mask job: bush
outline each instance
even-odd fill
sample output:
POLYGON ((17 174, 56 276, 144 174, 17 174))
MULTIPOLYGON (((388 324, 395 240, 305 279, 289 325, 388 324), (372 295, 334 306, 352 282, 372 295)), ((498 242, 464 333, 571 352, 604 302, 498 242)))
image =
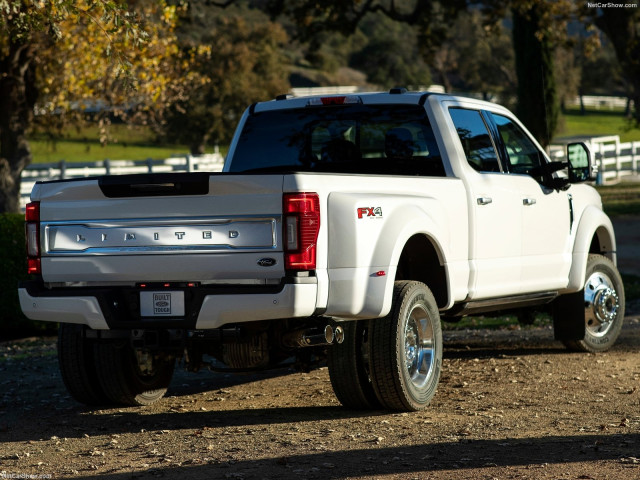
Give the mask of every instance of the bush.
POLYGON ((13 338, 25 335, 42 334, 47 330, 51 331, 54 325, 29 320, 22 313, 19 303, 17 290, 18 282, 30 278, 27 274, 24 227, 24 214, 0 214, 0 338, 13 338))

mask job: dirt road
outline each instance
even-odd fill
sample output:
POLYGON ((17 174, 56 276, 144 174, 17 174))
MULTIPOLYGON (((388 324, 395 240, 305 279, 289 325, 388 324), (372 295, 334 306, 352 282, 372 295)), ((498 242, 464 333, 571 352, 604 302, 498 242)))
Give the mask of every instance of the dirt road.
POLYGON ((635 317, 628 320, 618 345, 609 353, 598 355, 568 353, 554 339, 550 327, 496 331, 445 332, 446 347, 442 381, 433 403, 426 411, 411 415, 383 412, 363 413, 342 409, 331 391, 326 368, 306 374, 284 370, 267 375, 231 376, 209 373, 176 375, 168 397, 153 407, 89 410, 73 402, 67 395, 57 372, 54 342, 3 344, 0 353, 0 471, 6 475, 49 475, 53 478, 130 479, 134 478, 279 479, 373 478, 380 479, 640 479, 640 320, 635 317))

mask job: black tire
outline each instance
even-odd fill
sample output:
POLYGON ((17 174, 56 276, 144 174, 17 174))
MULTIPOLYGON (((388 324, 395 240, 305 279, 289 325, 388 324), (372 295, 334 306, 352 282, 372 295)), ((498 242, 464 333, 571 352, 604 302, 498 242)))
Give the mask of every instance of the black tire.
POLYGON ((396 281, 391 311, 387 317, 371 320, 369 329, 371 374, 373 387, 382 406, 389 409, 404 411, 416 411, 424 409, 434 396, 440 376, 442 360, 443 344, 439 312, 434 296, 425 284, 415 281, 396 281))
POLYGON ((344 331, 344 343, 329 346, 327 360, 330 378, 334 393, 342 405, 348 408, 363 410, 379 408, 380 404, 373 388, 369 374, 368 355, 368 329, 369 321, 363 320, 339 323, 344 331))
POLYGON ((95 360, 99 382, 107 397, 116 404, 130 406, 141 406, 150 405, 158 401, 164 396, 172 378, 175 362, 173 358, 168 359, 154 358, 151 374, 142 374, 138 366, 135 353, 132 347, 126 343, 103 342, 95 345, 95 360))
POLYGON ((601 255, 592 254, 588 256, 585 278, 585 286, 580 292, 559 297, 554 303, 554 326, 557 336, 569 350, 597 353, 607 351, 613 346, 621 331, 625 312, 625 298, 623 282, 615 265, 607 258, 601 255), (577 332, 577 335, 567 335, 571 338, 563 338, 562 331, 577 332))
POLYGON ((69 394, 77 401, 89 406, 103 405, 109 402, 103 390, 98 380, 94 359, 94 345, 86 339, 84 333, 87 328, 83 325, 61 323, 59 329, 57 346, 59 367, 62 379, 69 394))

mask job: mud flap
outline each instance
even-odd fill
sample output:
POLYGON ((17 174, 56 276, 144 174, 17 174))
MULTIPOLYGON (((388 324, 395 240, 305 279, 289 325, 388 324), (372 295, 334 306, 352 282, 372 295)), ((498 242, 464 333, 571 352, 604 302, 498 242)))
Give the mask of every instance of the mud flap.
POLYGON ((559 297, 553 302, 554 334, 556 340, 567 341, 584 340, 586 331, 584 312, 584 293, 581 291, 575 293, 563 295, 559 297))

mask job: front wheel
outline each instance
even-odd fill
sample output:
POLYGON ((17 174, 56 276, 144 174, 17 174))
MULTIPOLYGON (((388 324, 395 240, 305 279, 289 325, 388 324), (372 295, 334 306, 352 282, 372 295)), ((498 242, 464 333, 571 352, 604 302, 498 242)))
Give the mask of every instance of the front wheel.
POLYGON ((394 287, 394 296, 391 310, 387 317, 371 320, 369 329, 371 378, 376 395, 383 406, 390 409, 404 411, 416 411, 424 409, 429 403, 434 395, 439 381, 442 361, 443 344, 439 312, 434 296, 425 284, 415 281, 396 281, 394 287))
POLYGON ((621 332, 625 309, 625 298, 623 282, 615 265, 607 258, 601 255, 589 255, 586 268, 585 283, 583 290, 574 294, 565 295, 557 299, 554 308, 554 324, 557 324, 556 328, 569 325, 584 327, 582 338, 574 339, 562 339, 565 346, 571 350, 597 353, 606 351, 612 347, 621 332))

